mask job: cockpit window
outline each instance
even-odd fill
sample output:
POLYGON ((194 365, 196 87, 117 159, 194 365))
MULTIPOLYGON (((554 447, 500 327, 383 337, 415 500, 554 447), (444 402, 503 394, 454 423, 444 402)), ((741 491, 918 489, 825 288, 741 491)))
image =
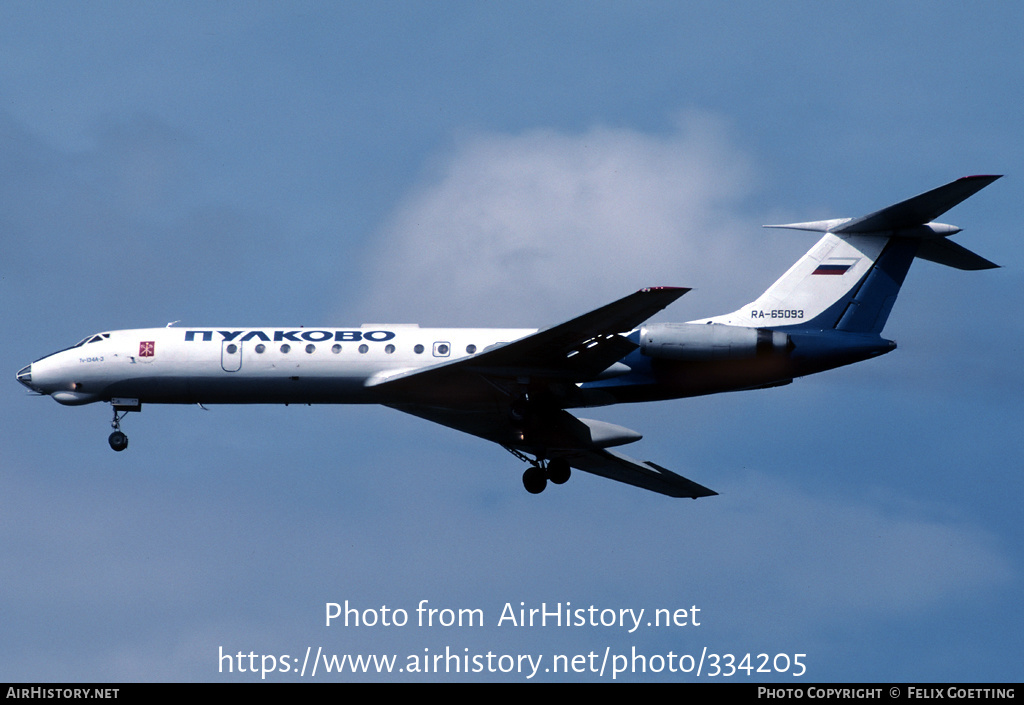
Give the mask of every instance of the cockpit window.
POLYGON ((77 343, 70 347, 76 348, 86 344, 97 342, 109 339, 111 333, 102 333, 88 336, 77 343))
POLYGON ((36 362, 56 354, 82 346, 89 343, 96 342, 96 341, 109 339, 111 333, 101 333, 103 334, 90 335, 71 346, 54 352, 35 361, 36 362))

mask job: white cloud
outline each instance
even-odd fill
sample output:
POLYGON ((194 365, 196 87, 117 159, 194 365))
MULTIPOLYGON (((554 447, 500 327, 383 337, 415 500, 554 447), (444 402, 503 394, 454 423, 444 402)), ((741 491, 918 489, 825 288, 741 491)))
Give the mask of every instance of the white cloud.
MULTIPOLYGON (((578 135, 538 129, 518 135, 481 134, 463 141, 408 199, 382 229, 373 254, 373 284, 358 313, 379 320, 406 320, 438 325, 547 325, 650 285, 704 286, 727 275, 743 245, 760 236, 760 228, 736 214, 753 181, 750 159, 731 142, 721 120, 701 114, 685 114, 668 135, 649 135, 632 130, 596 127, 578 135)), ((691 317, 710 312, 710 298, 702 295, 701 310, 691 317)))

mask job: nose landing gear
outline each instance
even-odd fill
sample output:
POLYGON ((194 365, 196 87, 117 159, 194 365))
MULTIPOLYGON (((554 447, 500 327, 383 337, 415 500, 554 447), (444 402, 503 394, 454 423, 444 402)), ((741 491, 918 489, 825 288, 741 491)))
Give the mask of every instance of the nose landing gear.
POLYGON ((129 411, 120 411, 116 405, 113 409, 113 419, 111 425, 114 430, 109 436, 108 441, 111 448, 115 451, 119 452, 125 450, 128 445, 128 436, 120 430, 120 421, 129 411))
POLYGON ((119 452, 125 450, 128 446, 128 436, 120 430, 120 422, 129 411, 141 411, 141 405, 137 399, 117 399, 112 400, 113 418, 111 425, 114 430, 108 438, 108 443, 113 450, 119 452))

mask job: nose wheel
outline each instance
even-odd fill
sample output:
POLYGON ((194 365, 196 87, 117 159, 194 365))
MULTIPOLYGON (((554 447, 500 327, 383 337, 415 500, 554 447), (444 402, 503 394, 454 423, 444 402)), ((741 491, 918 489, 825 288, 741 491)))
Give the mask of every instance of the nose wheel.
POLYGON ((119 452, 125 450, 128 446, 128 436, 120 430, 120 421, 128 412, 128 410, 120 410, 115 406, 113 409, 113 419, 111 425, 114 430, 110 435, 108 439, 108 443, 113 450, 119 452))
POLYGON ((110 434, 108 440, 109 444, 112 449, 119 452, 127 448, 128 444, 128 437, 122 431, 115 431, 110 434))

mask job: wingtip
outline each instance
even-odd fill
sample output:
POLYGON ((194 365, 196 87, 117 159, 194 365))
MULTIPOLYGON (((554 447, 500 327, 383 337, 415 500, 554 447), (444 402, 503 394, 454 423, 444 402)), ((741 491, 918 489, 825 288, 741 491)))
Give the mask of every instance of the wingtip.
POLYGON ((664 286, 654 286, 652 287, 647 287, 640 289, 638 293, 657 293, 662 292, 669 293, 673 293, 678 296, 682 296, 692 290, 688 287, 664 286))
POLYGON ((1001 174, 981 174, 979 175, 971 175, 962 177, 956 181, 959 182, 978 182, 977 190, 984 188, 1004 176, 1001 174))

